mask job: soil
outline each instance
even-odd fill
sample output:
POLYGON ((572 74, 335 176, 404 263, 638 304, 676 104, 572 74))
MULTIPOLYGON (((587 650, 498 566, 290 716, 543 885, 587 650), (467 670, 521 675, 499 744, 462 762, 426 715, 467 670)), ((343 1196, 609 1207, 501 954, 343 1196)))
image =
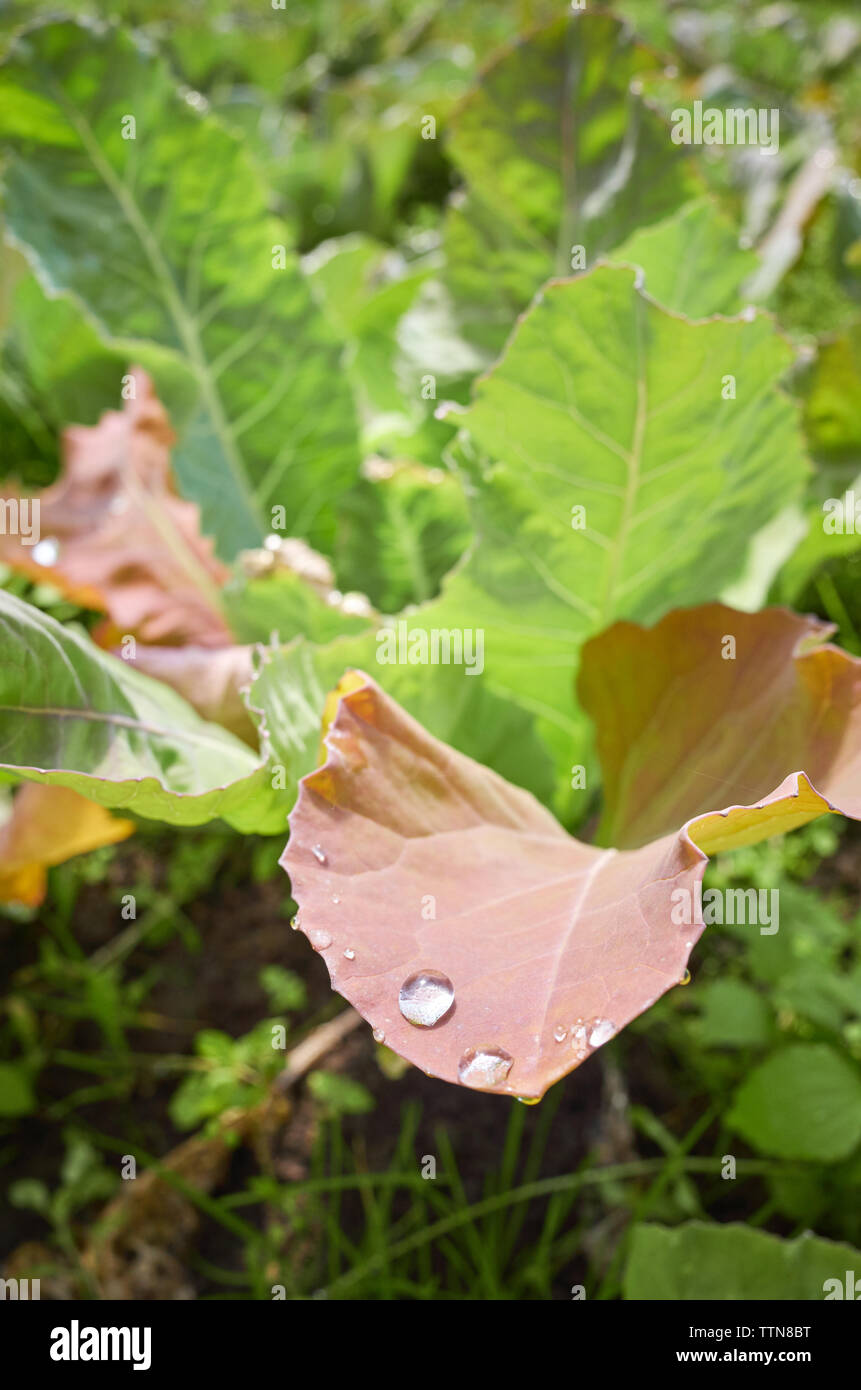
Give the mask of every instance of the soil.
MULTIPOLYGON (((158 1027, 134 1030, 128 1035, 132 1050, 150 1055, 189 1053, 195 1032, 209 1026, 239 1037, 272 1011, 257 978, 264 965, 279 964, 301 976, 308 990, 308 1006, 298 1023, 335 1015, 341 1002, 330 991, 327 971, 302 934, 289 931, 287 881, 242 882, 242 867, 227 859, 209 889, 185 909, 203 941, 199 952, 191 952, 178 934, 159 948, 138 947, 127 968, 128 977, 156 968, 157 978, 142 1007, 158 1019, 158 1027)), ((360 1146, 364 1166, 372 1172, 390 1164, 405 1102, 417 1103, 422 1111, 414 1145, 418 1170, 423 1155, 436 1153, 435 1129, 446 1128, 469 1201, 479 1200, 499 1166, 510 1116, 510 1103, 441 1083, 410 1067, 396 1081, 383 1074, 369 1029, 360 1026, 327 1055, 322 1065, 358 1080, 375 1096, 373 1113, 343 1119, 344 1137, 360 1146)), ((660 1153, 639 1135, 634 1139, 627 1117, 628 1103, 649 1107, 679 1134, 697 1121, 701 1097, 679 1095, 673 1079, 651 1050, 647 1032, 627 1033, 623 1069, 598 1055, 554 1089, 552 1118, 539 1176, 567 1175, 590 1154, 612 1163, 660 1153)), ((144 1076, 131 1094, 75 1108, 75 1114, 97 1130, 162 1157, 188 1137, 174 1128, 167 1108, 178 1078, 144 1076)), ((39 1177, 54 1189, 63 1152, 61 1125, 37 1115, 18 1123, 4 1181, 39 1177)), ((272 1140, 273 1172, 284 1182, 306 1177, 320 1113, 300 1086, 294 1090, 292 1114, 272 1140)), ((112 940, 117 930, 116 893, 99 884, 83 887, 74 910, 75 936, 88 956, 112 940)), ((861 827, 852 825, 834 858, 820 866, 813 881, 824 892, 837 888, 858 906, 861 895, 861 827)), ((119 848, 111 865, 109 888, 160 873, 158 847, 135 838, 119 848)), ((0 947, 8 980, 35 958, 38 935, 31 925, 0 919, 0 947)), ((217 1223, 204 1223, 195 1247, 200 1255, 223 1268, 241 1268, 236 1240, 217 1223)), ((7 1208, 0 1260, 24 1242, 45 1240, 45 1223, 33 1211, 7 1208)), ((41 1073, 38 1092, 45 1108, 94 1078, 57 1066, 41 1073)), ((721 1220, 743 1219, 764 1194, 748 1183, 743 1208, 734 1183, 712 1215, 721 1220)), ((105 1039, 92 1021, 84 1019, 62 1045, 83 1052, 105 1051, 105 1039)), ((238 1147, 221 1190, 234 1191, 258 1168, 250 1148, 238 1147)), ((356 1235, 363 1218, 360 1200, 346 1199, 341 1212, 348 1234, 356 1235)), ((529 1107, 524 1118, 524 1151, 544 1107, 529 1107)), ((560 1283, 557 1296, 567 1298, 579 1272, 576 1261, 560 1283)), ((523 1226, 522 1241, 536 1236, 542 1213, 537 1208, 523 1226)), ((203 1277, 193 1276, 190 1296, 220 1291, 203 1277)))

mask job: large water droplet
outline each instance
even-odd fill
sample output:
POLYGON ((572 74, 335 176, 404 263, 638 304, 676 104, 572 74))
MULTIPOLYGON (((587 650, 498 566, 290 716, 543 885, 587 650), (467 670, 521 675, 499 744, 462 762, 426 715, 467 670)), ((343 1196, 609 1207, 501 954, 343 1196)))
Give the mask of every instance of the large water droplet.
POLYGON ((417 972, 407 978, 399 990, 399 1006, 402 1014, 412 1024, 419 1027, 432 1027, 449 1011, 454 1001, 454 988, 450 979, 439 971, 430 969, 417 972))
POLYGON ((375 1028, 372 1035, 375 1042, 382 1044, 385 1040, 385 1034, 383 1030, 379 1028, 375 1028))
POLYGON ((300 925, 300 917, 297 912, 290 920, 290 924, 291 929, 295 931, 299 929, 300 925))
POLYGON ((680 985, 684 986, 688 985, 691 981, 691 973, 689 969, 685 969, 683 974, 679 981, 680 985))
POLYGON ((310 943, 315 951, 323 951, 332 945, 332 938, 330 934, 322 930, 313 930, 308 934, 310 943))
POLYGON ((506 1078, 513 1064, 513 1059, 503 1048, 493 1045, 487 1045, 476 1048, 468 1048, 461 1058, 458 1068, 458 1076, 461 1083, 470 1086, 482 1088, 501 1084, 506 1078))
POLYGON ((598 1047, 603 1045, 613 1037, 617 1031, 615 1026, 610 1020, 604 1019, 598 1019, 592 1025, 589 1037, 589 1045, 592 1047, 598 1047))
POLYGON ((315 844, 312 848, 312 852, 315 858, 321 865, 325 865, 327 862, 327 857, 323 849, 319 844, 315 844))

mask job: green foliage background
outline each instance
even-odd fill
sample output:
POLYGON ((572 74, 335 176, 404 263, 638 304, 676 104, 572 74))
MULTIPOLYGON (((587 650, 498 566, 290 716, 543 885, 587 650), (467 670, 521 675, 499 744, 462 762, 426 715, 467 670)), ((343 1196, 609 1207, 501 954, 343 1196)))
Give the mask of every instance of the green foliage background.
MULTIPOLYGON (((5 571, 0 601, 3 705, 25 703, 28 653, 70 702, 79 686, 104 709, 130 711, 168 734, 108 749, 125 771, 97 778, 105 750, 83 739, 52 764, 55 732, 10 720, 2 733, 9 779, 39 775, 145 818, 134 846, 100 851, 51 871, 49 898, 37 914, 5 906, 1 937, 9 958, 0 1036, 0 1158, 44 1270, 95 1297, 104 1292, 81 1253, 100 1236, 99 1205, 119 1190, 116 1154, 165 1150, 181 1132, 212 1136, 271 1093, 273 1024, 298 1042, 330 1013, 292 967, 261 967, 254 1023, 235 1037, 207 1017, 182 1048, 161 1057, 139 1040, 177 963, 206 960, 209 893, 263 894, 284 927, 292 909, 275 863, 294 782, 315 763, 321 699, 348 665, 374 669, 377 623, 406 612, 413 627, 484 627, 489 660, 480 681, 448 669, 393 668, 385 686, 435 734, 537 793, 571 830, 590 824, 598 797, 591 734, 572 696, 581 643, 620 616, 650 623, 672 607, 719 597, 747 609, 778 601, 832 620, 842 646, 861 655, 861 554, 854 533, 825 534, 821 504, 861 484, 861 26, 850 5, 630 1, 565 17, 554 2, 315 0, 286 6, 137 2, 10 4, 0 13, 3 267, 0 301, 0 427, 3 475, 27 490, 56 477, 60 430, 118 407, 120 379, 134 361, 151 373, 178 435, 175 475, 234 574, 227 607, 238 640, 274 641, 251 694, 268 733, 256 753, 194 714, 177 695, 110 662, 85 635, 92 616, 5 571), (375 622, 345 618, 288 580, 248 579, 239 554, 264 542, 274 505, 286 506, 289 530, 329 557, 339 589, 367 595, 375 622), (733 147, 680 150, 667 139, 669 113, 695 101, 779 110, 782 146, 773 160, 733 147), (664 409, 637 446, 641 482, 631 502, 608 482, 607 451, 625 465, 643 375, 664 409), (784 264, 768 233, 794 189, 833 169, 799 225, 797 250, 784 264), (80 913, 91 889, 111 914, 134 892, 139 916, 109 941, 85 947, 80 913), (710 373, 745 381, 744 406, 729 416, 702 381, 710 373), (588 507, 596 551, 571 550, 570 500, 588 507), (135 1125, 135 1097, 161 1095, 161 1124, 135 1125), (51 1156, 40 1176, 22 1176, 23 1155, 38 1140, 51 1156), (588 798, 570 786, 572 763, 590 770, 588 798), (287 768, 287 784, 275 798, 267 761, 287 768), (179 841, 146 821, 189 827, 179 841), (120 135, 125 114, 136 117, 136 140, 120 135)), ((674 992, 607 1049, 582 1151, 554 1161, 581 1077, 570 1077, 536 1113, 514 1106, 492 1159, 457 1165, 474 1098, 444 1115, 425 1089, 442 1181, 417 1177, 419 1111, 405 1104, 372 1171, 362 1159, 370 1109, 412 1086, 384 1049, 308 1076, 304 1177, 291 1183, 267 1160, 195 1207, 230 1243, 219 1263, 191 1254, 195 1291, 267 1298, 277 1282, 293 1297, 566 1297, 572 1283, 599 1297, 820 1298, 823 1280, 861 1260, 857 1191, 861 1151, 861 897, 856 834, 826 823, 713 864, 711 884, 780 888, 783 920, 776 938, 711 927, 692 990, 674 992), (725 1154, 738 1155, 737 1178, 720 1178, 725 1154), (611 1123, 618 1094, 626 1117, 621 1138, 611 1123)))

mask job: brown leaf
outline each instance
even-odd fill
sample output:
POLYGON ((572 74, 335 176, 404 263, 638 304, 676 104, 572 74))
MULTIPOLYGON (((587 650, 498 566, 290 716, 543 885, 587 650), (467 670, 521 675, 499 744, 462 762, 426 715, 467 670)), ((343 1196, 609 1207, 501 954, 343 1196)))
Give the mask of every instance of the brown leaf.
MULTIPOLYGON (((326 738, 327 763, 303 779, 282 864, 290 875, 302 929, 325 960, 333 984, 371 1024, 378 1039, 430 1074, 484 1090, 536 1098, 680 981, 703 926, 694 891, 708 859, 695 842, 699 825, 690 823, 635 850, 600 849, 577 842, 528 794, 430 736, 366 676, 358 687, 352 672, 326 738), (454 1003, 431 1027, 415 1027, 400 1010, 399 995, 406 981, 424 972, 439 972, 453 987, 454 1003), (677 926, 673 911, 679 888, 690 894, 693 923, 677 926)), ((800 806, 825 805, 802 774, 793 774, 768 796, 764 809, 741 809, 715 821, 749 835, 756 818, 791 819, 800 806)))
POLYGON ((134 369, 135 398, 125 401, 123 410, 105 412, 95 427, 71 426, 63 434, 63 476, 39 496, 41 548, 24 545, 18 537, 0 536, 0 559, 37 581, 50 581, 75 602, 106 611, 117 630, 151 644, 221 646, 232 640, 221 612, 219 592, 229 573, 214 554, 211 541, 201 536, 198 506, 178 498, 173 486, 169 450, 175 438, 147 373, 134 369), (56 542, 56 559, 47 554, 49 542, 56 542))
POLYGON ((780 608, 749 615, 717 603, 670 613, 652 629, 621 621, 584 645, 578 691, 581 704, 595 722, 606 806, 599 839, 619 847, 636 847, 665 834, 694 817, 709 816, 697 826, 696 843, 710 852, 781 833, 839 805, 845 814, 861 818, 861 662, 825 641, 834 627, 780 608), (812 799, 802 794, 787 822, 770 796, 783 779, 803 769, 818 792, 812 799), (756 815, 708 815, 733 805, 753 808, 756 815), (724 658, 727 637, 734 638, 734 658, 724 658))
POLYGON ((22 786, 15 795, 10 816, 0 827, 0 900, 18 902, 30 907, 38 906, 44 899, 46 887, 46 868, 63 862, 79 854, 120 841, 134 832, 134 822, 115 817, 105 809, 68 788, 33 783, 22 786))

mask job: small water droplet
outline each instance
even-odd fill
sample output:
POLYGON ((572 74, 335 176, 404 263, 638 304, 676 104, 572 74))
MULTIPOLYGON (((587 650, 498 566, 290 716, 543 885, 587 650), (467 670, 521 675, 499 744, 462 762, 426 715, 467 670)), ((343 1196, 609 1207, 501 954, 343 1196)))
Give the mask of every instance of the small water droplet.
POLYGON ((477 1048, 468 1048, 464 1053, 458 1065, 458 1077, 462 1084, 482 1088, 501 1084, 506 1078, 513 1064, 513 1058, 501 1047, 494 1045, 485 1045, 477 1048))
POLYGON ((355 951, 350 948, 346 948, 343 953, 343 954, 346 959, 351 961, 355 959, 355 951))
POLYGON ((439 971, 430 969, 417 972, 407 978, 399 990, 399 1006, 402 1014, 409 1022, 418 1027, 433 1027, 450 1009, 454 1001, 454 988, 450 979, 439 971))
POLYGON ((572 1047, 577 1057, 581 1060, 586 1056, 587 1050, 587 1039, 586 1028, 579 1019, 578 1022, 572 1030, 572 1047))
POLYGON ((682 986, 688 985, 691 981, 691 973, 689 969, 685 969, 683 974, 678 983, 682 986))
POLYGON ((610 1020, 604 1019, 598 1019, 592 1024, 589 1036, 589 1044, 592 1048, 601 1046, 611 1039, 617 1031, 615 1026, 610 1020))
POLYGON ((318 843, 312 847, 312 852, 317 861, 323 866, 327 863, 327 857, 324 851, 320 845, 318 843))
POLYGON ((529 1106, 537 1105, 540 1101, 540 1097, 529 1097, 517 1096, 516 1099, 519 1103, 529 1106))
POLYGON ((338 895, 333 895, 331 899, 332 903, 336 905, 340 903, 340 899, 338 895))
POLYGON ((375 1028, 372 1035, 375 1042, 382 1044, 385 1040, 385 1034, 383 1030, 379 1028, 375 1028))
POLYGON ((553 1033, 553 1037, 557 1043, 563 1043, 567 1035, 567 1029, 562 1025, 560 1024, 555 1026, 553 1033))
POLYGON ((310 943, 315 951, 322 951, 331 946, 332 942, 331 935, 322 930, 313 930, 308 934, 310 943))
POLYGON ((44 567, 51 567, 58 561, 60 550, 59 541, 54 538, 47 538, 37 542, 31 552, 33 561, 37 564, 44 567))
POLYGON ((297 912, 290 920, 290 928, 294 931, 299 930, 300 926, 300 917, 297 912))

